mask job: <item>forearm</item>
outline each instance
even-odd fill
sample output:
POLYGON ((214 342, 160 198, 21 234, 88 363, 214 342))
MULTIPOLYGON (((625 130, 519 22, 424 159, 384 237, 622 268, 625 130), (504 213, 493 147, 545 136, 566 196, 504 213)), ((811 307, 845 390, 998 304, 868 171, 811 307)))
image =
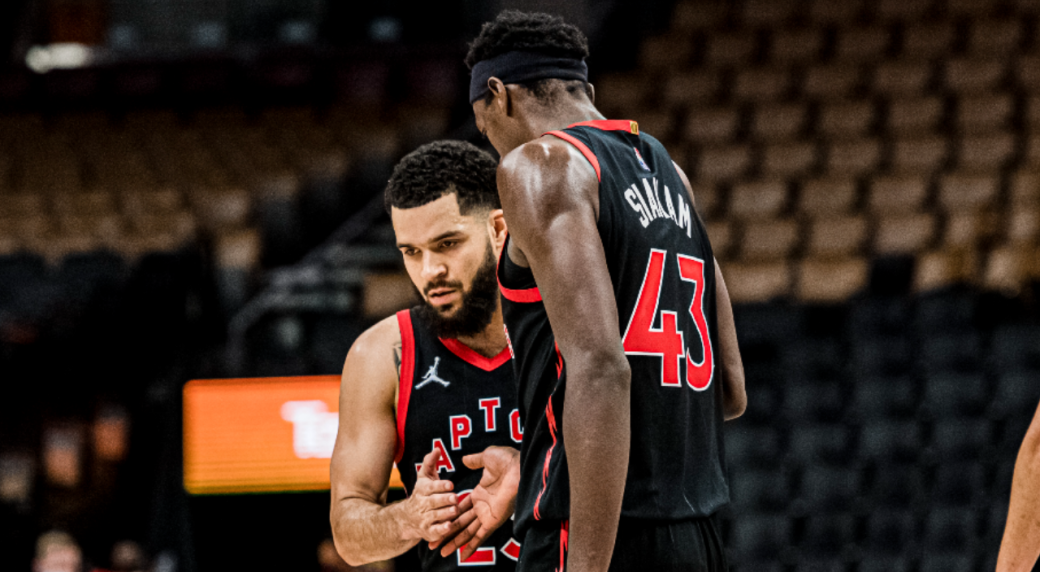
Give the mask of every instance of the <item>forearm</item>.
POLYGON ((1040 555, 1040 408, 1016 458, 1008 517, 998 559, 997 572, 1030 572, 1040 555))
POLYGON ((609 565, 617 532, 628 467, 630 444, 630 395, 631 373, 627 362, 622 355, 621 361, 612 367, 595 367, 592 362, 585 367, 575 367, 568 361, 568 382, 564 408, 563 431, 570 481, 570 518, 568 536, 568 571, 606 571, 609 565))
POLYGON ((747 398, 744 373, 731 302, 726 283, 716 261, 716 311, 718 322, 719 351, 723 399, 724 420, 728 421, 740 417, 747 408, 747 398))
POLYGON ((403 515, 405 500, 384 506, 367 500, 352 498, 340 500, 332 514, 332 529, 335 544, 339 553, 347 563, 353 566, 390 559, 402 554, 417 544, 420 539, 419 534, 409 528, 403 515))

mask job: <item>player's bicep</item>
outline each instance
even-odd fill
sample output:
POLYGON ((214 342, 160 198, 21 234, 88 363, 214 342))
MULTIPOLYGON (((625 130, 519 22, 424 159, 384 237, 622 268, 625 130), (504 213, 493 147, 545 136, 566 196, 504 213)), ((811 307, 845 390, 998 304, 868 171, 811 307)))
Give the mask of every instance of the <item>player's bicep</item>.
POLYGON ((351 350, 345 362, 341 384, 339 426, 330 471, 333 499, 358 498, 378 502, 384 500, 392 467, 396 443, 396 421, 393 404, 397 377, 391 346, 371 336, 362 336, 351 350))
POLYGON ((595 209, 588 197, 599 189, 597 179, 582 156, 568 160, 564 168, 544 168, 540 176, 523 176, 506 184, 517 186, 503 196, 507 220, 518 245, 527 258, 539 288, 555 337, 566 358, 585 356, 600 358, 622 356, 616 303, 603 245, 598 232, 595 209))

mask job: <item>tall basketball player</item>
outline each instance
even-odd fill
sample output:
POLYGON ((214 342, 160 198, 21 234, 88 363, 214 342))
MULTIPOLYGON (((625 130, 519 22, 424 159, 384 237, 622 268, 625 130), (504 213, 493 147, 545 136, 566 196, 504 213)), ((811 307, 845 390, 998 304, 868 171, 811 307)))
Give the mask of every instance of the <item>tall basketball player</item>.
MULTIPOLYGON (((496 163, 490 155, 467 143, 446 141, 427 144, 404 158, 396 167, 386 190, 386 201, 405 266, 424 303, 379 322, 360 336, 348 353, 342 375, 339 430, 331 463, 332 502, 331 523, 337 551, 352 565, 394 558, 417 544, 424 571, 456 570, 462 564, 488 570, 513 570, 520 550, 509 525, 500 528, 467 559, 457 551, 444 555, 429 549, 474 521, 465 495, 478 484, 482 473, 465 465, 463 456, 478 453, 481 463, 509 467, 521 438, 515 384, 502 323, 495 267, 506 233, 495 184, 496 163), (387 504, 387 483, 395 462, 409 496, 401 502, 387 504)), ((516 483, 518 473, 504 479, 516 483)))
POLYGON ((518 570, 536 570, 726 570, 716 513, 729 499, 723 461, 722 423, 743 413, 746 403, 743 372, 728 294, 686 178, 657 139, 640 132, 635 121, 605 119, 594 106, 594 92, 586 77, 587 40, 579 30, 552 15, 504 12, 482 29, 465 58, 472 71, 470 97, 477 125, 501 155, 497 185, 510 231, 498 270, 505 323, 514 354, 524 432, 519 462, 521 474, 516 501, 515 531, 524 543, 518 570))

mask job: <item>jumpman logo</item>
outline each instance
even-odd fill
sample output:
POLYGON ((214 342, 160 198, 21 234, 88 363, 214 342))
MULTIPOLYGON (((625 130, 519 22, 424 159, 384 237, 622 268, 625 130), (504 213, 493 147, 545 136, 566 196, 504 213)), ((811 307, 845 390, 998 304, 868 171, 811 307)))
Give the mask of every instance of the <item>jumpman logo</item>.
POLYGON ((451 384, 442 378, 437 373, 437 369, 440 359, 439 357, 435 357, 435 360, 433 364, 422 378, 420 383, 415 387, 416 390, 420 389, 424 386, 431 382, 435 382, 447 387, 451 384))

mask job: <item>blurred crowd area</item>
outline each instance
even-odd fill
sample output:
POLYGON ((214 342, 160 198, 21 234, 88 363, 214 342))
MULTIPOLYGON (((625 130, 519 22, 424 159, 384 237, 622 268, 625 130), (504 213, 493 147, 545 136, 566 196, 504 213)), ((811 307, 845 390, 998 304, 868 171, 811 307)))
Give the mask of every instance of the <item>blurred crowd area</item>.
MULTIPOLYGON (((723 515, 734 570, 992 571, 1005 517, 1015 454, 1040 396, 1040 6, 1036 0, 720 1, 641 3, 659 19, 621 1, 600 20, 571 6, 568 14, 598 25, 589 62, 599 107, 610 117, 638 120, 643 131, 661 139, 688 175, 733 299, 747 376, 749 410, 725 434, 733 502, 723 515)), ((190 378, 338 373, 352 340, 371 323, 414 301, 382 204, 381 190, 395 161, 419 144, 444 136, 480 142, 465 98, 464 38, 491 13, 453 28, 449 40, 410 35, 413 20, 374 12, 345 18, 359 39, 347 50, 291 48, 244 59, 229 49, 186 60, 134 60, 39 74, 18 66, 0 75, 0 243, 0 539, 0 568, 23 569, 48 555, 113 570, 207 570, 227 566, 346 570, 328 546, 326 494, 188 499, 181 483, 180 387, 190 378)), ((135 52, 102 33, 111 53, 135 52)), ((315 19, 319 39, 334 18, 315 19)), ((400 558, 397 570, 411 570, 415 561, 400 558)))

